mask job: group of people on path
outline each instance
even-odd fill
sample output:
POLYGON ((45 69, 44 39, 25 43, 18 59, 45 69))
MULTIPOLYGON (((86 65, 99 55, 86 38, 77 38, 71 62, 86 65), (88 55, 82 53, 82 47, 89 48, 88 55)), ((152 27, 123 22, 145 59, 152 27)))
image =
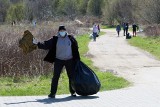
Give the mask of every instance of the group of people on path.
MULTIPOLYGON (((124 23, 122 24, 123 30, 123 35, 126 36, 126 39, 128 35, 129 37, 128 29, 129 31, 129 23, 124 23)), ((138 30, 138 26, 134 23, 132 25, 133 37, 136 37, 136 31, 138 30)), ((116 27, 116 29, 118 36, 118 38, 121 30, 121 25, 118 24, 116 27)))
MULTIPOLYGON (((118 24, 116 27, 116 29, 118 36, 119 37, 121 29, 122 26, 123 29, 123 35, 126 36, 126 39, 130 39, 131 37, 129 31, 128 33, 129 27, 129 23, 122 23, 122 25, 118 24)), ((96 24, 96 22, 93 26, 93 31, 91 35, 91 36, 93 39, 93 41, 96 41, 96 37, 98 37, 99 36, 100 28, 99 24, 96 24)), ((139 28, 138 25, 137 26, 134 22, 132 25, 133 37, 136 37, 136 33, 139 28)))

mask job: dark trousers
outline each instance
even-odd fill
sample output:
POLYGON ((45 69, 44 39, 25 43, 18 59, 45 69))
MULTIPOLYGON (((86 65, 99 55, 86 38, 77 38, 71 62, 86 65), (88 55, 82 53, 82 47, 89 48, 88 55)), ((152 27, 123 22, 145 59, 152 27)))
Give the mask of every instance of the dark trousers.
POLYGON ((97 33, 94 33, 93 31, 93 40, 96 41, 97 33))
POLYGON ((136 30, 133 30, 133 36, 136 36, 136 30))
POLYGON ((128 29, 126 29, 126 36, 128 33, 128 29))
POLYGON ((120 32, 118 29, 117 31, 118 37, 120 33, 120 32))
POLYGON ((124 30, 123 28, 124 34, 125 37, 126 32, 125 28, 124 30))
POLYGON ((62 68, 65 66, 69 80, 69 89, 71 94, 75 93, 76 92, 72 89, 71 85, 71 81, 73 77, 74 73, 74 63, 72 59, 68 60, 63 60, 55 59, 54 66, 54 70, 51 86, 51 92, 54 96, 55 95, 57 91, 58 83, 59 78, 62 71, 62 68))

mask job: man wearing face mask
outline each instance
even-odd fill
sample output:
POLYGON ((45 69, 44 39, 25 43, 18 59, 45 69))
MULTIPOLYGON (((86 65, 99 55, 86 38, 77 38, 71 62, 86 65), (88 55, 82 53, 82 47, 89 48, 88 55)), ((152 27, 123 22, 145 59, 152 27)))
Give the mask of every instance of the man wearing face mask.
POLYGON ((41 49, 50 50, 44 59, 44 61, 46 61, 52 63, 54 62, 54 69, 52 81, 51 86, 50 94, 47 96, 50 98, 55 98, 56 92, 57 92, 58 82, 61 72, 62 72, 62 68, 65 66, 69 80, 69 88, 71 95, 71 96, 75 97, 76 95, 75 91, 72 89, 71 85, 71 81, 73 77, 74 73, 74 69, 76 61, 80 60, 79 52, 78 50, 78 46, 77 42, 73 36, 67 34, 65 26, 59 26, 58 32, 57 36, 53 36, 52 38, 48 40, 43 42, 44 43, 36 42, 36 41, 34 38, 32 43, 37 44, 38 48, 41 49))

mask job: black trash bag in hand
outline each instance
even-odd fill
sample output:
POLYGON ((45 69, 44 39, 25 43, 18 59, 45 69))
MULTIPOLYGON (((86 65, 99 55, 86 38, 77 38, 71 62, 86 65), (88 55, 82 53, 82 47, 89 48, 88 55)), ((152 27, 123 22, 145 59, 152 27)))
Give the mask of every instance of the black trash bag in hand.
POLYGON ((77 94, 84 96, 96 94, 100 89, 101 85, 99 80, 95 73, 86 65, 83 62, 79 61, 78 61, 76 65, 75 72, 74 80, 72 82, 72 86, 74 90, 75 90, 77 94))

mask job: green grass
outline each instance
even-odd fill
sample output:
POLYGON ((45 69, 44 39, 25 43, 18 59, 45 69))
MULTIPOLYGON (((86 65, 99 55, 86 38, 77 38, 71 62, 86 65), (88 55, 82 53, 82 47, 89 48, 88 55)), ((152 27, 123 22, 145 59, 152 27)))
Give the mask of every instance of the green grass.
POLYGON ((152 54, 157 58, 160 59, 160 44, 159 40, 160 42, 160 37, 141 37, 137 36, 137 37, 130 39, 129 42, 131 45, 138 47, 146 51, 147 51, 152 54))
MULTIPOLYGON (((48 95, 50 91, 50 86, 52 75, 51 73, 49 76, 41 76, 28 78, 28 77, 13 78, 9 77, 1 77, 0 80, 0 90, 1 88, 0 95, 3 96, 18 96, 37 95, 48 95)), ((81 54, 81 60, 91 68, 97 75, 101 83, 101 89, 100 91, 110 90, 122 88, 127 87, 130 83, 124 79, 120 77, 117 77, 112 74, 108 72, 100 72, 98 68, 94 67, 92 61, 87 57, 84 55, 87 53, 88 49, 88 44, 90 40, 87 34, 82 36, 79 36, 76 38, 78 42, 79 46, 80 56, 81 54)), ((68 82, 68 78, 66 74, 66 72, 63 72, 59 80, 58 91, 57 89, 57 94, 65 94, 69 93, 68 82)), ((104 34, 103 32, 100 34, 104 34)))

